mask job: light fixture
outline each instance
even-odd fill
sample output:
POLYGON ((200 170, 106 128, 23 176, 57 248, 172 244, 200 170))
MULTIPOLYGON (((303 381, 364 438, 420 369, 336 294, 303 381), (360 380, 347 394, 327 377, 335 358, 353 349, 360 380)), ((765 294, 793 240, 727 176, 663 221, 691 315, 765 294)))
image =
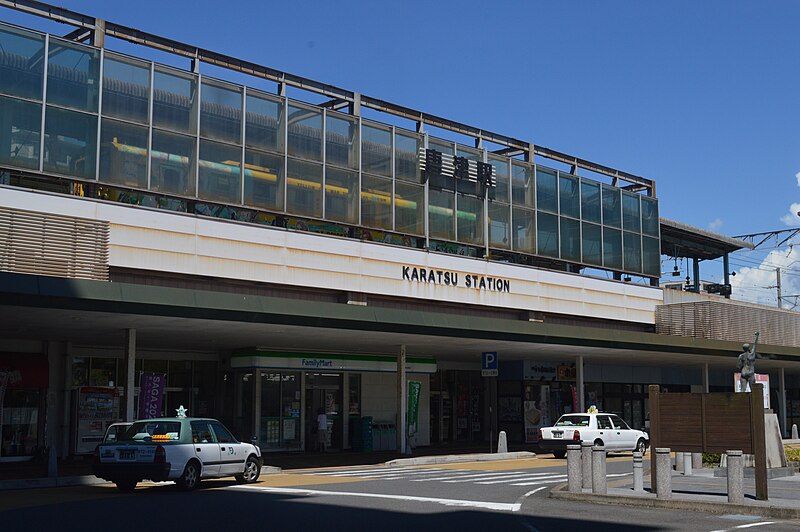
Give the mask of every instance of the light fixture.
POLYGON ((676 256, 675 261, 674 268, 671 274, 674 277, 679 277, 681 274, 680 270, 677 264, 677 258, 676 256))

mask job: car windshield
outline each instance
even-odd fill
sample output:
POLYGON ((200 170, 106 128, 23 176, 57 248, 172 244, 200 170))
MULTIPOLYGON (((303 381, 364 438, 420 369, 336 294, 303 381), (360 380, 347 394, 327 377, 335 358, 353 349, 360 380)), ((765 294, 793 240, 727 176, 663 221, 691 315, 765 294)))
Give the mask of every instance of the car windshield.
POLYGON ((144 421, 135 422, 118 441, 143 441, 164 442, 177 441, 180 437, 181 423, 177 421, 144 421))
POLYGON ((587 427, 589 426, 590 418, 589 416, 579 415, 566 415, 560 417, 554 426, 563 427, 570 427, 574 426, 587 427))

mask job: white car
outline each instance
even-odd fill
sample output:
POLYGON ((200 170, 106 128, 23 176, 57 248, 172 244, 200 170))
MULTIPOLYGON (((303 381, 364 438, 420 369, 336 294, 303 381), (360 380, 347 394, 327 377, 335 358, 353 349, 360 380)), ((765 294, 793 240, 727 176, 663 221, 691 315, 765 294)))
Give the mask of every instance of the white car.
POLYGON ((261 472, 262 460, 260 448, 254 444, 240 442, 216 419, 178 417, 174 418, 159 418, 136 421, 115 442, 101 443, 95 451, 93 471, 96 476, 114 482, 121 491, 133 491, 137 483, 146 479, 156 481, 175 481, 180 488, 188 491, 196 488, 201 479, 234 476, 239 483, 251 483, 257 481, 261 472))
POLYGON ((605 413, 577 413, 561 415, 553 427, 540 428, 538 442, 540 450, 552 452, 556 458, 562 458, 566 455, 567 445, 578 444, 584 441, 588 441, 598 445, 603 445, 607 451, 612 452, 625 451, 646 452, 649 442, 649 435, 645 432, 630 428, 618 415, 605 413))

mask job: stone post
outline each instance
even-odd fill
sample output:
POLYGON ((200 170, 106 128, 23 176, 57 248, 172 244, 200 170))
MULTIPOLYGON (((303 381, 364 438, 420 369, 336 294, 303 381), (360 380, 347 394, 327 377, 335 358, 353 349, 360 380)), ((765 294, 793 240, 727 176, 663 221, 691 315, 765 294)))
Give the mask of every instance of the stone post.
POLYGON ((743 452, 740 450, 727 450, 727 480, 728 502, 734 504, 744 504, 744 499, 743 481, 744 463, 743 452))
POLYGON ((567 445, 567 460, 568 482, 568 492, 579 493, 582 491, 581 485, 582 481, 581 476, 581 445, 567 445))
POLYGON ((800 439, 800 437, 798 434, 798 428, 797 424, 793 424, 791 430, 791 438, 794 439, 800 439))
POLYGON ((606 464, 606 455, 605 446, 592 446, 592 493, 606 495, 607 491, 606 464))
POLYGON ((671 460, 669 448, 656 448, 656 466, 655 477, 657 480, 657 498, 668 500, 672 498, 671 480, 672 476, 671 460))
POLYGON ((506 431, 500 431, 498 439, 497 453, 507 453, 508 451, 506 431))
POLYGON ((582 472, 582 488, 587 489, 592 489, 592 463, 591 459, 593 442, 582 441, 581 446, 582 472))
POLYGON ((693 453, 691 454, 692 458, 692 467, 694 470, 698 470, 698 471, 702 469, 702 453, 693 453))
POLYGON ((690 476, 693 474, 692 467, 692 453, 683 453, 683 463, 684 461, 683 474, 686 476, 690 476))
POLYGON ((682 452, 676 452, 675 455, 675 471, 681 473, 683 473, 684 469, 684 453, 682 452))
POLYGON ((633 483, 634 481, 633 490, 635 493, 639 493, 643 492, 643 457, 642 453, 634 452, 633 455, 633 483))

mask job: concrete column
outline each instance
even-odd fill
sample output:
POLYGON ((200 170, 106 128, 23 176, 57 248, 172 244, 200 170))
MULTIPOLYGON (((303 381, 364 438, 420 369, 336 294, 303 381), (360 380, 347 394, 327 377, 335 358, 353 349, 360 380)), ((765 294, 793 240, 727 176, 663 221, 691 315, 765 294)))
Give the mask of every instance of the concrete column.
POLYGON ((684 453, 682 452, 676 452, 675 455, 675 471, 681 473, 683 473, 684 469, 684 453))
POLYGON ((582 479, 582 488, 588 489, 592 489, 592 450, 593 442, 583 441, 581 444, 581 457, 582 479))
POLYGON ((606 495, 607 491, 606 462, 606 455, 605 446, 592 446, 592 493, 606 495))
POLYGON ((703 384, 703 393, 709 393, 710 387, 709 370, 709 366, 706 362, 703 366, 702 376, 703 378, 702 386, 703 384))
MULTIPOLYGON (((251 421, 252 425, 252 435, 258 439, 260 445, 260 431, 261 409, 261 393, 262 385, 261 370, 259 368, 254 369, 252 378, 254 379, 253 386, 253 414, 254 418, 251 421)), ((304 427, 301 421, 301 426, 304 427)), ((306 432, 303 427, 303 432, 306 432)), ((300 409, 302 413, 304 410, 300 409)))
POLYGON ((577 395, 578 399, 577 404, 579 412, 586 412, 585 400, 584 379, 584 372, 583 355, 578 355, 576 363, 576 375, 577 395))
POLYGON ((48 379, 48 388, 46 398, 46 407, 47 411, 45 432, 46 438, 42 443, 47 447, 59 451, 62 445, 60 438, 62 428, 60 422, 64 407, 64 397, 63 393, 65 382, 65 365, 66 359, 62 343, 51 341, 45 342, 49 370, 48 379))
POLYGON ((125 329, 126 336, 125 347, 126 378, 125 385, 125 421, 130 422, 134 421, 134 398, 135 376, 136 346, 136 329, 125 329))
POLYGON ((568 492, 579 493, 582 491, 581 486, 582 482, 581 475, 581 445, 568 445, 567 448, 568 492))
POLYGON ((692 453, 683 453, 683 463, 684 461, 683 474, 686 476, 691 476, 693 472, 692 471, 692 453))
POLYGON ((655 475, 657 483, 657 498, 668 500, 672 498, 671 480, 672 476, 671 460, 669 448, 656 448, 656 471, 650 475, 655 475))
POLYGON ((692 461, 691 459, 693 469, 698 471, 702 469, 702 453, 691 453, 692 461))
POLYGON ((65 368, 63 383, 63 405, 62 416, 60 424, 60 451, 59 455, 62 459, 68 457, 70 451, 72 434, 71 423, 71 414, 73 406, 72 401, 72 377, 74 361, 74 356, 72 353, 72 347, 71 343, 67 343, 66 347, 65 368))
POLYGON ((642 453, 634 452, 633 455, 633 478, 634 482, 633 491, 637 493, 640 493, 644 491, 643 486, 643 457, 642 453))
POLYGON ((397 449, 402 454, 407 453, 406 444, 406 423, 407 407, 406 378, 406 346, 401 344, 397 359, 397 416, 396 414, 397 424, 396 430, 397 436, 397 449))
POLYGON ((728 502, 734 504, 744 504, 744 499, 743 481, 744 473, 744 459, 742 450, 727 450, 727 480, 728 502))
POLYGON ((788 434, 787 417, 786 386, 785 388, 785 369, 782 367, 779 374, 779 398, 781 429, 782 436, 784 437, 788 434))
POLYGON ((342 386, 343 387, 342 394, 342 437, 343 439, 341 449, 349 449, 349 420, 350 418, 349 413, 350 409, 349 400, 349 372, 343 373, 342 386))

